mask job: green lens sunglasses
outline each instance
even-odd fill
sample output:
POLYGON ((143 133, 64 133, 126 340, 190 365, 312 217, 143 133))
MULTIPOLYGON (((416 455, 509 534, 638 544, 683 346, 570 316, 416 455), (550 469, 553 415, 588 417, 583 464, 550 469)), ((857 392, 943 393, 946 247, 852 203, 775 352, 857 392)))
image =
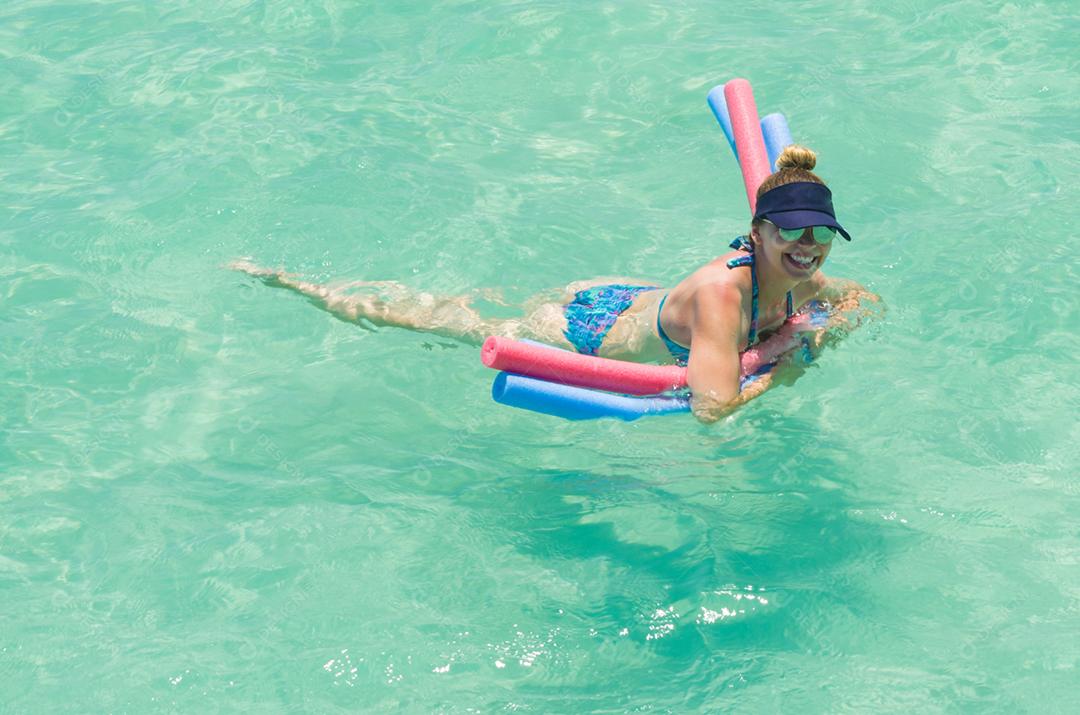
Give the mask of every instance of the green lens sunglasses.
POLYGON ((791 229, 780 228, 770 221, 767 222, 776 227, 781 238, 788 242, 794 242, 800 240, 808 227, 811 231, 812 237, 817 244, 824 245, 831 243, 837 234, 836 229, 825 226, 816 226, 791 229))

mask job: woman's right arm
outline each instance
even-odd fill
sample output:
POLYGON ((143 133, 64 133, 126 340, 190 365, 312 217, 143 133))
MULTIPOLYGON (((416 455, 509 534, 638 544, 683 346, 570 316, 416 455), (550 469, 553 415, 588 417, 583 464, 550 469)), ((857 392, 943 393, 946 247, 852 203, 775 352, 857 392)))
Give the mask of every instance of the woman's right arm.
POLYGON ((688 364, 687 383, 691 391, 691 409, 697 420, 707 423, 715 422, 749 399, 764 391, 756 390, 740 394, 740 360, 738 348, 742 297, 737 287, 729 284, 710 284, 696 290, 692 302, 692 347, 688 364))

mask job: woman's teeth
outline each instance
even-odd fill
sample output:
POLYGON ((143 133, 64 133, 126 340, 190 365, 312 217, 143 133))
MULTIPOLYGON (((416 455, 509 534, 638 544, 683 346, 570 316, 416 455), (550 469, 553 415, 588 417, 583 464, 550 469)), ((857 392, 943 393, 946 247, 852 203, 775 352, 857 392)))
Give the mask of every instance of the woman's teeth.
POLYGON ((816 257, 800 256, 793 254, 787 254, 790 259, 798 265, 804 267, 810 267, 816 261, 816 257))

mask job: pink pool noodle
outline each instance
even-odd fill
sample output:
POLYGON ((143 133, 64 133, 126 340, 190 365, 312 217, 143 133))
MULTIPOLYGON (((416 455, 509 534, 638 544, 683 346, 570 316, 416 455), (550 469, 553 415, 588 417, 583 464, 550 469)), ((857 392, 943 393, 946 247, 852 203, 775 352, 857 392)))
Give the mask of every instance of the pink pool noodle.
POLYGON ((744 79, 733 79, 725 84, 724 93, 748 200, 752 213, 756 206, 756 190, 770 173, 770 165, 750 82, 744 79))
POLYGON ((686 369, 675 365, 662 366, 641 364, 590 356, 564 350, 530 344, 502 337, 489 337, 482 346, 481 359, 485 365, 495 369, 564 384, 634 395, 653 395, 686 385, 686 369))
MULTIPOLYGON (((494 369, 563 384, 634 395, 653 395, 686 386, 686 368, 673 365, 660 366, 628 362, 580 354, 566 350, 499 337, 489 337, 482 346, 481 357, 483 364, 494 369)), ((779 334, 741 354, 741 376, 754 374, 762 365, 771 362, 798 343, 791 335, 779 334)), ((803 315, 793 319, 792 327, 807 320, 803 315)))
POLYGON ((742 376, 753 374, 763 365, 775 362, 784 354, 800 344, 799 332, 814 330, 812 315, 801 313, 788 320, 780 330, 765 340, 742 352, 740 357, 741 371, 742 376))

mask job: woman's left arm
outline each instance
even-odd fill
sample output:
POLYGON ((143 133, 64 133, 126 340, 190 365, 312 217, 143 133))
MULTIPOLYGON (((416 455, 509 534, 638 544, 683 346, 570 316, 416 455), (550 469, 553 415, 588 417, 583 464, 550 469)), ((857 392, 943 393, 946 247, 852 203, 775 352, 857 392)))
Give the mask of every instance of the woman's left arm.
POLYGON ((814 290, 811 299, 826 302, 829 306, 827 321, 821 324, 811 319, 806 326, 795 325, 792 343, 796 340, 803 342, 803 363, 808 362, 822 348, 829 338, 831 329, 837 329, 842 334, 858 326, 864 318, 876 312, 880 314, 884 312, 884 304, 879 296, 853 280, 841 278, 828 278, 819 272, 815 278, 814 290), (877 310, 870 308, 871 303, 878 306, 877 310))
POLYGON ((877 294, 869 291, 858 283, 849 279, 839 278, 828 278, 821 274, 817 289, 817 299, 829 302, 836 310, 841 312, 853 310, 859 308, 862 300, 866 300, 873 303, 879 303, 881 299, 877 294))

